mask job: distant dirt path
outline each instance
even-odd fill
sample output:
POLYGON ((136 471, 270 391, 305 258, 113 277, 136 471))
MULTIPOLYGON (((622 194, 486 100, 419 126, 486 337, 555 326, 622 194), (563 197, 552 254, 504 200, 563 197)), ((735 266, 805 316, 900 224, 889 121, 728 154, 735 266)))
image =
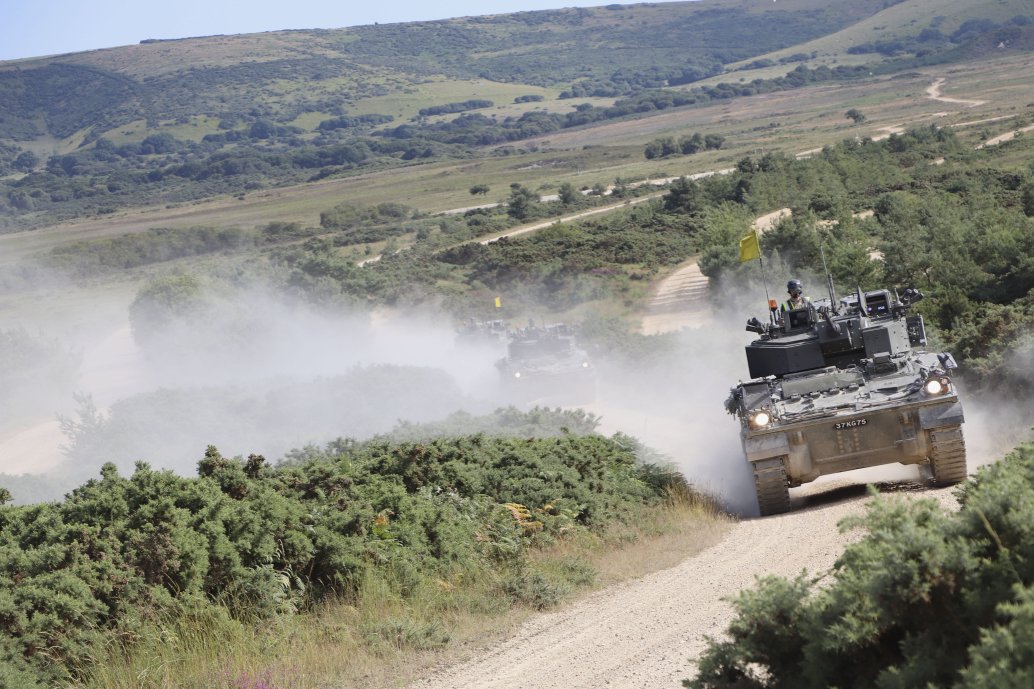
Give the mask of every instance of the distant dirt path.
MULTIPOLYGON (((733 617, 732 607, 721 599, 753 586, 758 575, 794 576, 805 569, 811 573, 827 572, 849 543, 859 538, 857 533, 841 534, 836 525, 846 516, 861 513, 869 500, 860 486, 829 483, 809 499, 820 504, 785 515, 739 522, 721 542, 669 569, 603 590, 561 611, 542 615, 524 624, 512 638, 487 650, 471 649, 477 655, 410 685, 410 689, 512 689, 517 686, 538 689, 675 689, 694 672, 692 662, 706 647, 705 636, 720 637, 733 617)), ((902 495, 935 498, 949 506, 955 504, 949 488, 902 495)))
MULTIPOLYGON (((679 330, 684 327, 700 327, 710 322, 712 314, 710 301, 708 297, 709 278, 701 274, 696 257, 678 267, 671 275, 661 281, 647 306, 641 321, 640 332, 646 336, 679 330)), ((760 216, 754 221, 753 226, 759 233, 763 233, 791 214, 791 208, 782 208, 760 216)))
POLYGON ((988 101, 979 100, 961 99, 942 96, 940 91, 941 87, 945 82, 946 78, 938 78, 925 90, 928 98, 942 102, 953 103, 967 106, 968 107, 974 107, 985 104, 988 101))
POLYGON ((611 204, 572 214, 549 219, 541 222, 517 227, 489 237, 478 240, 479 244, 485 245, 506 237, 510 237, 536 231, 553 225, 580 219, 604 213, 612 212, 619 209, 632 206, 661 197, 668 192, 660 192, 625 200, 619 203, 611 204))
POLYGON ((990 146, 996 145, 1013 139, 1018 134, 1034 130, 1034 125, 1029 125, 1018 130, 1007 132, 987 140, 976 147, 977 149, 981 149, 990 146))
POLYGON ((0 431, 0 473, 12 475, 44 473, 58 465, 65 458, 61 446, 68 442, 61 430, 59 423, 55 418, 9 432, 0 431))
POLYGON ((678 330, 683 327, 697 327, 710 321, 712 314, 708 297, 709 279, 702 274, 695 258, 681 266, 674 272, 659 283, 656 292, 648 304, 641 321, 640 332, 645 335, 651 335, 678 330))
MULTIPOLYGON (((488 244, 504 237, 510 237, 536 231, 559 223, 568 222, 599 214, 610 212, 662 197, 669 192, 661 191, 611 204, 527 225, 517 227, 477 240, 482 245, 488 244)), ((680 177, 669 177, 657 179, 650 179, 629 185, 632 189, 647 185, 654 186, 664 186, 682 178, 680 177)), ((732 173, 734 168, 727 168, 685 175, 687 179, 696 180, 716 175, 723 175, 732 173)), ((556 200, 557 196, 541 197, 541 201, 556 200)), ((612 193, 613 187, 606 189, 607 194, 612 193)), ((442 214, 451 214, 451 210, 442 214)))

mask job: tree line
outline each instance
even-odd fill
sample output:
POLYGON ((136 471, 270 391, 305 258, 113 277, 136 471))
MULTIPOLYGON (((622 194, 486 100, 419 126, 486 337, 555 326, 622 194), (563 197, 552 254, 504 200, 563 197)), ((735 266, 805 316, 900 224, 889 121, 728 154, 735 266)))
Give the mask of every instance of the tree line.
POLYGON ((691 155, 704 150, 718 150, 725 144, 725 138, 717 134, 702 135, 699 131, 689 136, 682 136, 677 139, 673 137, 665 137, 653 140, 644 147, 644 156, 648 159, 662 158, 679 154, 686 155, 691 155))

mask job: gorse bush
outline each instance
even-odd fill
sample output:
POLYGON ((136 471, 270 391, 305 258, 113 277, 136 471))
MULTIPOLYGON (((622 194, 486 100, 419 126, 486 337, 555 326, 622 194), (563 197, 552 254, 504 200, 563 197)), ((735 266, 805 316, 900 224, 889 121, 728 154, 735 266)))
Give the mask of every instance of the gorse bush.
MULTIPOLYGON (((110 464, 60 502, 0 509, 0 674, 14 686, 50 686, 85 675, 112 637, 121 639, 129 649, 142 626, 173 614, 216 606, 241 619, 263 619, 302 611, 330 596, 360 598, 366 582, 375 580, 403 599, 433 582, 472 577, 498 588, 498 594, 516 603, 540 608, 553 604, 566 585, 527 568, 527 549, 578 533, 600 531, 616 521, 630 521, 638 508, 663 501, 662 468, 638 466, 631 443, 595 435, 507 438, 479 434, 418 442, 333 443, 325 452, 271 467, 260 455, 229 459, 210 446, 190 479, 140 463, 129 477, 110 464)), ((445 642, 441 630, 386 625, 371 631, 389 643, 425 647, 445 642)))
POLYGON ((824 688, 861 689, 871 687, 1030 687, 1034 640, 1031 630, 1034 603, 1034 445, 1025 445, 997 464, 985 467, 958 491, 962 505, 959 513, 948 513, 933 500, 909 501, 885 498, 874 501, 867 514, 844 525, 865 528, 868 536, 845 551, 828 581, 803 574, 794 580, 773 577, 763 580, 756 590, 744 592, 733 602, 739 615, 728 628, 729 640, 713 643, 700 660, 698 677, 683 684, 692 689, 746 688, 824 688))

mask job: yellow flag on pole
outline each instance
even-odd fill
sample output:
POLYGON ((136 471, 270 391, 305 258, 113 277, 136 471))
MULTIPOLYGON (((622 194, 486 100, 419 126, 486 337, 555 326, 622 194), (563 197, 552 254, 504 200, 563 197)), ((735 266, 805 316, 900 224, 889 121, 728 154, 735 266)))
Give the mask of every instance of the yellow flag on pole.
POLYGON ((758 237, 756 231, 752 229, 749 234, 743 237, 740 241, 739 246, 740 262, 761 258, 759 243, 758 237))

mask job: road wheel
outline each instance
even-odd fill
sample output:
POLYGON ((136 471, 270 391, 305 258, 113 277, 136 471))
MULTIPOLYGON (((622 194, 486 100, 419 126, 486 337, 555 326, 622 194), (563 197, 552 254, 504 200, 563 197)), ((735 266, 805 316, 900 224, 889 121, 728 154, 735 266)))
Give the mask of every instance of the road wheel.
POLYGON ((780 514, 789 511, 790 507, 789 489, 784 461, 784 457, 753 463, 756 493, 761 516, 780 514))
POLYGON ((965 444, 961 428, 959 425, 949 427, 927 430, 930 448, 930 465, 935 484, 941 486, 952 485, 965 480, 967 473, 967 468, 965 444))

